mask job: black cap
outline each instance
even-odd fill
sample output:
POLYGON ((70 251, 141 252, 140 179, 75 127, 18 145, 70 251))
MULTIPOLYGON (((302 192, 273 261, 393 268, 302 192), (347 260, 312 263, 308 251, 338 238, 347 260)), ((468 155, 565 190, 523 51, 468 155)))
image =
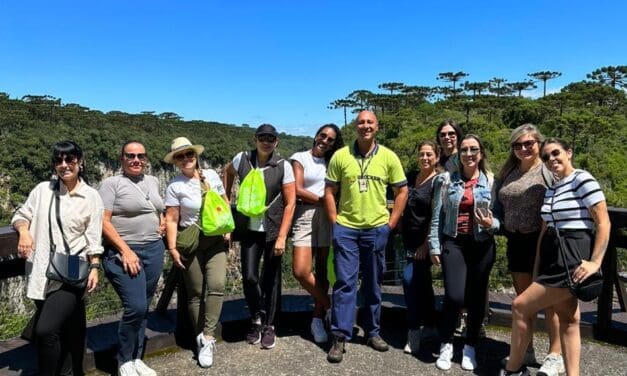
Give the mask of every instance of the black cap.
POLYGON ((255 136, 267 135, 271 135, 275 137, 278 137, 278 133, 275 127, 269 124, 262 124, 257 128, 255 132, 255 136))

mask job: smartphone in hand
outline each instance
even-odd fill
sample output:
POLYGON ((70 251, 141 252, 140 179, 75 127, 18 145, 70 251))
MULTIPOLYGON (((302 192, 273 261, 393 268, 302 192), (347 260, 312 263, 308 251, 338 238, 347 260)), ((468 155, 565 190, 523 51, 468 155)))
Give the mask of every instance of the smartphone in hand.
POLYGON ((480 201, 475 204, 475 206, 476 210, 481 213, 481 214, 483 217, 487 217, 489 214, 489 206, 488 202, 484 201, 480 201))

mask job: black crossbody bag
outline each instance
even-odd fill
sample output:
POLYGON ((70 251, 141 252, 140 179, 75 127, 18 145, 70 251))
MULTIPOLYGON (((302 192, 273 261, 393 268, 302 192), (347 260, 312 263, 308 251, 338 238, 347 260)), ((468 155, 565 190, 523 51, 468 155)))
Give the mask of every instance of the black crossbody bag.
POLYGON ((65 236, 60 217, 60 200, 59 196, 60 184, 58 181, 55 186, 49 208, 49 213, 48 220, 49 224, 50 254, 49 264, 46 271, 46 278, 57 281, 78 288, 85 288, 89 272, 89 266, 88 262, 80 257, 84 249, 74 255, 70 254, 70 248, 65 236), (62 236, 65 253, 56 252, 56 246, 53 239, 51 213, 53 200, 55 204, 56 221, 62 236))
MULTIPOLYGON (((600 269, 595 273, 587 277, 583 282, 577 283, 572 280, 571 271, 568 266, 567 260, 565 252, 566 248, 564 241, 559 232, 555 218, 553 215, 553 202, 551 202, 551 215, 555 228, 556 235, 559 245, 559 251, 566 270, 567 278, 567 282, 570 292, 581 301, 588 302, 593 300, 601 294, 603 287, 603 276, 600 269)), ((576 255, 581 262, 583 259, 577 249, 574 249, 576 255)))

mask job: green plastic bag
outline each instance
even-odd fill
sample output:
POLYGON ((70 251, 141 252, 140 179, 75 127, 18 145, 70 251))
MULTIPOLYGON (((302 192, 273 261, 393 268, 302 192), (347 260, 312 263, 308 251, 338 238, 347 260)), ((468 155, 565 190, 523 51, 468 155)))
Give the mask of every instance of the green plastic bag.
POLYGON ((257 217, 263 215, 267 209, 266 204, 266 190, 263 173, 260 169, 256 168, 250 170, 250 171, 240 184, 237 202, 237 211, 249 217, 257 217))
POLYGON ((232 232, 235 227, 234 220, 230 208, 230 206, 217 192, 210 190, 205 193, 201 213, 201 226, 202 231, 205 236, 212 236, 221 235, 232 232))
POLYGON ((327 259, 327 279, 331 288, 332 288, 336 281, 335 269, 334 264, 334 250, 332 246, 331 246, 329 250, 329 253, 327 259))

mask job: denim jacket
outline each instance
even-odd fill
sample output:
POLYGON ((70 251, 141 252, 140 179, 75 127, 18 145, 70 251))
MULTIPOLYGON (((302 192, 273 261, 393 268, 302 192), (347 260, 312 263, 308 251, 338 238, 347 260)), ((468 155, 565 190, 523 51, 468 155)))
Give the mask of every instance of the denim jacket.
MULTIPOLYGON (((431 255, 439 255, 441 251, 440 241, 443 234, 452 237, 457 237, 457 221, 459 206, 465 190, 465 184, 461 176, 460 172, 456 171, 452 173, 444 172, 436 177, 434 183, 434 195, 432 209, 432 217, 428 239, 429 247, 431 255)), ((477 182, 473 189, 473 196, 475 204, 478 202, 488 202, 488 206, 492 207, 492 179, 481 172, 477 182)), ((498 219, 493 216, 492 226, 488 229, 482 227, 478 224, 474 222, 473 229, 474 240, 481 241, 489 239, 500 228, 500 223, 498 219)))

